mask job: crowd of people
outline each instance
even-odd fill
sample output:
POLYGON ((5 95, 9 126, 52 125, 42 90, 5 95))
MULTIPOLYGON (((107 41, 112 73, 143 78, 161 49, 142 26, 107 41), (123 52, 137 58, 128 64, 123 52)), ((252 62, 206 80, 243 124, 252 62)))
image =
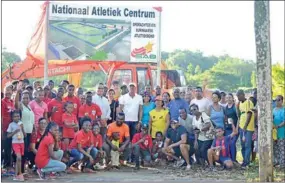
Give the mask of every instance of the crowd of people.
MULTIPOLYGON (((253 90, 252 96, 247 99, 244 90, 238 90, 236 94, 214 91, 211 100, 203 96, 203 89, 199 87, 188 87, 184 91, 174 87, 172 94, 162 91, 160 87, 156 86, 153 92, 150 86, 146 86, 144 91, 137 93, 137 88, 135 83, 120 86, 119 81, 113 81, 111 88, 106 87, 102 82, 98 84, 95 91, 86 91, 81 87, 77 88, 66 80, 62 81, 55 91, 54 83, 51 79, 46 86, 42 86, 40 81, 35 81, 31 86, 29 80, 23 79, 6 86, 2 95, 2 119, 2 166, 7 172, 14 172, 14 180, 25 181, 24 173, 37 173, 41 179, 45 179, 49 176, 57 176, 62 172, 70 173, 83 172, 92 173, 99 169, 119 168, 128 164, 134 164, 137 171, 142 166, 155 166, 161 162, 172 162, 174 167, 190 171, 191 165, 197 164, 210 171, 217 171, 217 166, 226 169, 232 169, 237 162, 237 148, 236 143, 240 138, 243 161, 240 167, 245 168, 255 159, 258 150, 257 141, 257 89, 253 90)), ((274 147, 274 161, 276 166, 285 166, 285 113, 283 96, 279 95, 273 102, 273 124, 276 135, 274 147)))

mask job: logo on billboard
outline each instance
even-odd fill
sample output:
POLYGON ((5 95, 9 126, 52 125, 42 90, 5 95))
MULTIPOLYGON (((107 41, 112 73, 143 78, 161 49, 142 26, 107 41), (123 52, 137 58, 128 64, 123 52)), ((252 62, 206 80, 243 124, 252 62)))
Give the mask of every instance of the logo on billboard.
POLYGON ((131 56, 138 59, 156 59, 156 54, 152 54, 153 48, 152 48, 154 44, 150 42, 148 42, 148 44, 142 47, 133 49, 131 53, 131 56))

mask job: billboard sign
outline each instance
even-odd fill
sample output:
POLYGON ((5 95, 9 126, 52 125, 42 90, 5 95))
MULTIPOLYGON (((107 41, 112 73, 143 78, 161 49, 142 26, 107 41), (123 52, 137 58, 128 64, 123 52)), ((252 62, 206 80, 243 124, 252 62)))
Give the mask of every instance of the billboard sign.
POLYGON ((139 62, 157 62, 159 43, 159 22, 161 14, 160 9, 152 7, 150 8, 119 7, 115 6, 106 7, 98 5, 77 5, 65 3, 50 2, 48 16, 49 14, 48 45, 48 60, 97 60, 116 61, 139 62))

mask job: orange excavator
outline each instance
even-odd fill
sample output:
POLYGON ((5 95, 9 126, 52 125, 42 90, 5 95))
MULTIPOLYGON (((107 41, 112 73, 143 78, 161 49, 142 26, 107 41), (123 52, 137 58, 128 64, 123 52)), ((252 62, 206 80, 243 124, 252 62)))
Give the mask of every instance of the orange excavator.
MULTIPOLYGON (((150 85, 153 90, 155 86, 160 85, 163 91, 168 91, 174 87, 181 87, 184 83, 179 79, 184 77, 179 74, 177 70, 168 70, 166 64, 162 61, 161 68, 161 75, 157 77, 157 68, 156 64, 146 63, 129 63, 121 61, 66 61, 66 63, 60 62, 49 62, 48 67, 48 77, 68 74, 68 80, 72 83, 77 87, 79 86, 82 79, 82 72, 98 71, 102 71, 108 76, 106 81, 101 81, 106 83, 109 89, 111 87, 112 81, 116 80, 119 81, 120 85, 124 84, 128 85, 131 81, 137 84, 138 92, 142 91, 146 85, 150 85), (159 84, 156 83, 156 78, 161 76, 161 83, 159 84)), ((42 78, 44 75, 44 64, 37 65, 33 64, 27 59, 23 61, 15 63, 12 66, 2 73, 2 86, 5 86, 6 83, 14 80, 18 80, 26 78, 42 78)))

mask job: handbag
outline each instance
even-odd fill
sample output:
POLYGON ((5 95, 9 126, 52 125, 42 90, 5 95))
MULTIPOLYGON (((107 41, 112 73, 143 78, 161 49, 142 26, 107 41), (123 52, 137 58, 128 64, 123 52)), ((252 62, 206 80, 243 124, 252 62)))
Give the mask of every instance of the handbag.
MULTIPOLYGON (((210 121, 210 127, 208 131, 204 132, 206 138, 210 139, 214 139, 215 137, 215 133, 216 135, 215 129, 211 120, 210 121)), ((205 123, 201 115, 201 121, 203 125, 204 128, 205 123)))

